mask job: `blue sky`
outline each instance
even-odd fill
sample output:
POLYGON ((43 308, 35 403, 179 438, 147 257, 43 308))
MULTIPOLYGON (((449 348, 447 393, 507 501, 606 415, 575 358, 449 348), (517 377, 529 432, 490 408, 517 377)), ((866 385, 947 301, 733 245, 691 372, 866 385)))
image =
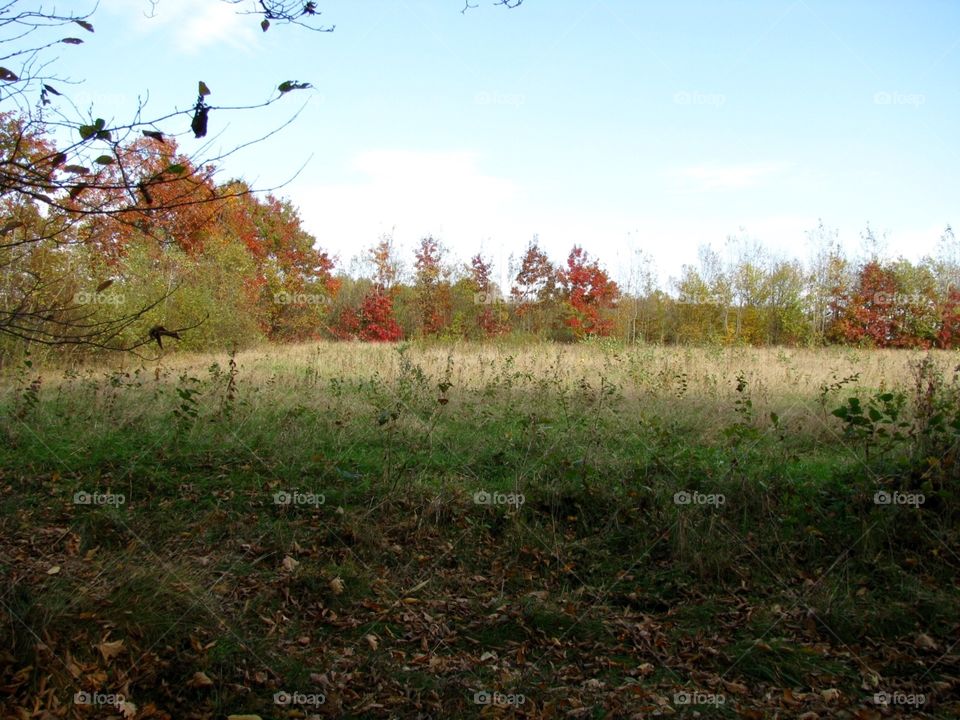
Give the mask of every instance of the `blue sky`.
MULTIPOLYGON (((61 73, 86 80, 72 94, 121 119, 140 93, 150 91, 148 111, 192 104, 200 78, 213 89, 212 103, 257 102, 286 78, 311 82, 315 91, 290 97, 267 112, 210 116, 217 150, 269 131, 306 102, 295 124, 267 141, 230 157, 223 171, 267 187, 285 181, 307 162, 301 173, 280 191, 300 207, 307 229, 344 264, 390 229, 406 251, 424 234, 433 233, 464 261, 481 246, 505 268, 507 255, 520 252, 534 233, 558 262, 576 242, 598 256, 616 277, 626 280, 637 248, 652 254, 664 280, 695 259, 701 242, 721 247, 729 234, 754 238, 782 256, 805 258, 810 250, 805 234, 822 219, 855 255, 866 223, 887 237, 888 253, 915 258, 933 250, 945 224, 960 222, 957 171, 960 149, 960 3, 949 0, 909 3, 802 0, 637 2, 622 0, 528 0, 512 11, 485 1, 464 15, 459 0, 332 0, 319 4, 336 31, 327 35, 278 26, 262 34, 255 18, 239 16, 217 0, 160 0, 153 18, 147 0, 102 0, 93 19, 97 32, 61 54, 61 73)), ((181 144, 190 152, 200 143, 186 135, 181 144)))

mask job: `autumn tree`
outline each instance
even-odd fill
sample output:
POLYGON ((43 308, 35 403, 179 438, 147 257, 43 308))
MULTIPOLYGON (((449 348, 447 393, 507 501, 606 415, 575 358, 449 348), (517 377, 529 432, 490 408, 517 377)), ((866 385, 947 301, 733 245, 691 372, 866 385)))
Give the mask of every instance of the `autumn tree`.
POLYGON ((932 269, 924 264, 914 264, 904 258, 900 258, 887 265, 887 269, 893 276, 897 290, 895 296, 886 299, 891 305, 894 326, 892 345, 896 347, 917 347, 928 348, 936 343, 941 323, 940 307, 938 307, 937 282, 932 269))
MULTIPOLYGON (((50 55, 59 47, 83 45, 82 35, 95 32, 89 15, 57 14, 18 0, 11 0, 0 7, 0 63, 0 109, 17 112, 16 116, 7 115, 0 140, 0 194, 26 213, 28 205, 45 220, 43 228, 23 223, 0 237, 0 265, 15 275, 34 278, 0 301, 0 333, 35 343, 129 350, 152 341, 147 336, 134 343, 118 343, 130 327, 138 324, 164 297, 156 298, 121 315, 49 295, 44 289, 60 285, 54 267, 36 263, 36 252, 27 252, 27 246, 43 246, 63 254, 82 243, 87 254, 97 248, 89 241, 95 239, 108 262, 117 262, 124 237, 164 227, 179 243, 189 243, 192 238, 163 214, 173 211, 176 219, 184 219, 188 208, 220 201, 207 176, 210 164, 195 157, 188 161, 176 156, 170 135, 188 126, 197 138, 206 135, 210 118, 225 109, 210 103, 211 89, 200 81, 194 107, 152 117, 143 116, 143 105, 131 109, 131 119, 112 124, 99 117, 84 118, 74 111, 63 85, 58 82, 50 55), (129 232, 99 233, 105 225, 116 231, 126 223, 129 232)), ((308 87, 304 82, 285 81, 278 86, 273 97, 255 107, 266 107, 291 91, 308 87)))
POLYGON ((876 347, 886 347, 893 343, 895 325, 893 304, 897 294, 896 279, 890 271, 884 269, 875 259, 864 264, 858 274, 856 286, 836 327, 836 331, 843 340, 849 343, 859 344, 866 343, 876 347))
POLYGON ((613 320, 605 316, 605 312, 613 308, 619 296, 619 290, 617 286, 599 266, 598 261, 593 259, 579 246, 574 246, 568 256, 565 268, 558 274, 566 307, 563 320, 577 339, 590 335, 603 336, 609 335, 613 325, 613 320))
POLYGON ((420 330, 423 335, 435 335, 443 331, 450 321, 451 303, 450 295, 449 272, 444 265, 445 248, 431 235, 421 239, 419 246, 415 249, 414 284, 420 330))
POLYGON ((218 207, 218 215, 210 232, 227 235, 247 250, 255 261, 256 274, 252 281, 257 290, 259 310, 258 314, 266 337, 275 340, 300 340, 319 337, 326 326, 332 301, 339 288, 339 282, 333 275, 334 262, 328 254, 317 247, 317 240, 303 229, 299 213, 289 201, 268 194, 263 200, 248 192, 242 181, 233 181, 225 187, 226 203, 218 207))
POLYGON ((355 316, 356 330, 356 336, 359 340, 378 342, 390 342, 402 339, 403 331, 395 317, 392 299, 389 293, 375 290, 365 296, 355 316))
POLYGON ((403 272, 403 266, 398 256, 392 235, 387 234, 382 236, 376 245, 368 250, 366 256, 366 262, 371 271, 373 283, 380 291, 390 292, 399 281, 403 272))
POLYGON ((372 273, 371 285, 362 298, 357 309, 346 307, 341 310, 336 327, 338 334, 343 337, 350 337, 368 341, 395 341, 403 338, 403 331, 396 317, 394 306, 395 291, 402 272, 402 266, 397 256, 392 236, 384 235, 377 244, 367 251, 365 260, 372 273))
MULTIPOLYGON (((37 254, 24 251, 25 244, 76 243, 72 230, 77 218, 87 218, 87 228, 96 228, 96 219, 127 218, 140 233, 166 227, 179 244, 190 244, 195 239, 178 231, 163 212, 176 209, 176 219, 185 219, 184 206, 220 202, 224 193, 210 193, 207 170, 231 151, 214 158, 190 157, 188 163, 168 152, 166 161, 154 166, 149 173, 136 175, 131 167, 147 168, 150 164, 131 162, 142 149, 163 156, 141 137, 162 145, 187 128, 196 138, 204 138, 214 124, 228 113, 265 107, 294 91, 310 88, 309 83, 283 79, 268 100, 254 105, 214 103, 210 86, 199 81, 195 98, 183 109, 147 116, 143 103, 131 108, 127 119, 108 123, 93 110, 84 117, 69 100, 69 85, 57 76, 56 51, 82 45, 95 29, 92 14, 64 13, 23 0, 8 0, 0 5, 0 111, 16 110, 22 115, 21 126, 0 159, 5 175, 0 180, 0 195, 16 196, 22 205, 32 203, 41 217, 54 218, 63 227, 55 237, 49 234, 55 223, 45 223, 45 232, 9 239, 12 227, 0 236, 0 266, 17 275, 34 279, 20 283, 11 300, 0 307, 0 333, 36 343, 85 345, 113 349, 131 349, 151 341, 145 338, 136 344, 117 345, 118 336, 166 298, 161 297, 123 317, 94 321, 87 309, 64 306, 62 299, 51 299, 47 290, 58 285, 49 263, 37 263, 37 254), (29 157, 19 139, 42 136, 47 127, 57 128, 58 144, 29 157), (175 195, 188 189, 189 196, 175 195)), ((324 32, 332 31, 314 0, 205 0, 228 2, 259 24, 264 33, 280 23, 324 32)), ((123 234, 99 238, 117 256, 123 234)), ((164 0, 149 0, 148 13, 161 7, 164 0)), ((179 12, 192 13, 199 2, 179 12)), ((184 84, 184 96, 190 98, 190 85, 184 84)), ((513 8, 521 3, 511 1, 500 4, 513 8)))
POLYGON ((135 314, 124 315, 109 311, 116 305, 103 294, 112 283, 101 260, 82 243, 84 214, 70 212, 68 204, 74 202, 68 195, 55 201, 51 196, 58 184, 69 183, 80 169, 65 165, 53 142, 40 126, 29 122, 21 115, 7 113, 0 117, 0 151, 4 159, 0 164, 0 206, 4 215, 0 232, 0 269, 3 273, 0 297, 0 335, 43 344, 100 344, 115 340, 139 317, 135 314))
POLYGON ((475 324, 482 337, 494 337, 508 332, 510 328, 503 301, 500 291, 492 279, 492 262, 478 253, 471 258, 469 269, 469 277, 474 297, 474 304, 478 310, 475 316, 475 324))
POLYGON ((547 255, 539 246, 539 238, 535 235, 528 245, 521 259, 510 293, 511 300, 514 305, 516 315, 523 329, 536 334, 549 330, 552 323, 554 304, 557 298, 558 284, 557 270, 547 255))
POLYGON ((948 349, 960 347, 960 289, 953 287, 949 291, 946 297, 941 301, 940 310, 940 324, 937 335, 937 347, 948 349))

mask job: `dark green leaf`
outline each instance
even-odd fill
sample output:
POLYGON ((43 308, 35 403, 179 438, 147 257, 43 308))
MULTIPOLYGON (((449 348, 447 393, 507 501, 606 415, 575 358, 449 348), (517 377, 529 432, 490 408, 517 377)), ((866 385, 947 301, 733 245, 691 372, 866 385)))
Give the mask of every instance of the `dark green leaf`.
POLYGON ((114 283, 113 279, 107 279, 99 284, 96 289, 96 292, 99 293, 110 287, 114 283))
POLYGON ((297 81, 285 81, 278 86, 279 93, 286 93, 291 91, 310 88, 312 86, 308 83, 301 83, 297 81))
POLYGON ((156 140, 160 142, 164 142, 164 137, 162 133, 158 131, 148 130, 143 130, 143 135, 152 139, 156 140))
POLYGON ((83 44, 84 41, 79 38, 70 37, 66 38, 62 38, 61 42, 67 44, 76 45, 83 44))
POLYGON ((199 96, 204 97, 211 94, 209 87, 203 81, 199 81, 198 86, 199 96))
POLYGON ((95 127, 91 125, 81 125, 79 128, 79 132, 82 139, 86 140, 93 136, 97 131, 95 127))
POLYGON ((62 94, 61 93, 51 86, 47 84, 44 84, 43 87, 44 90, 54 95, 60 96, 62 94))
POLYGON ((94 32, 94 28, 92 24, 87 21, 79 19, 74 20, 74 22, 84 29, 91 33, 94 32))
POLYGON ((186 172, 186 167, 182 164, 176 163, 170 165, 166 168, 164 172, 180 175, 186 172))
POLYGON ((270 25, 270 23, 268 19, 264 19, 261 23, 261 27, 263 31, 264 32, 265 32, 269 29, 270 25))
POLYGON ((194 133, 196 138, 201 138, 205 136, 207 132, 208 116, 209 108, 199 103, 198 103, 195 109, 195 113, 191 123, 191 128, 194 133))
POLYGON ((108 155, 102 155, 97 157, 94 162, 100 165, 112 165, 115 161, 113 157, 108 155))

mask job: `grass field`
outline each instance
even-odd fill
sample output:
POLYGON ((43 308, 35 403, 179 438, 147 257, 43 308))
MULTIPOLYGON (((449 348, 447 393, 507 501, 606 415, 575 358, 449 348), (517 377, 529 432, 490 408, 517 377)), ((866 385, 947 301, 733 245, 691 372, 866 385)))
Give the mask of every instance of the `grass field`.
POLYGON ((0 386, 0 498, 0 698, 7 717, 548 717, 943 718, 960 716, 960 539, 958 529, 960 354, 838 349, 697 349, 584 345, 378 345, 333 343, 266 349, 229 355, 173 355, 144 367, 125 357, 97 366, 8 368, 0 386))

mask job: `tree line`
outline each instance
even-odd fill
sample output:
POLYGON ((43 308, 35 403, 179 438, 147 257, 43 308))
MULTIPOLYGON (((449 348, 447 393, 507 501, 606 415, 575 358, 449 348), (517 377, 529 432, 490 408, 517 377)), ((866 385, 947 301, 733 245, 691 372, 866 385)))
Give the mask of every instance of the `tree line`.
POLYGON ((53 139, 33 122, 14 112, 0 115, 0 149, 7 158, 0 181, 23 188, 30 179, 54 172, 76 178, 64 196, 51 204, 29 192, 0 192, 0 352, 9 357, 21 341, 61 337, 58 353, 90 347, 68 341, 108 328, 94 348, 155 352, 149 329, 191 327, 174 346, 197 350, 323 339, 390 341, 415 338, 478 339, 512 336, 571 342, 596 337, 669 344, 811 345, 833 343, 882 347, 957 347, 960 342, 960 248, 950 227, 944 231, 937 256, 918 261, 883 259, 869 230, 873 248, 856 261, 846 257, 834 233, 822 225, 809 234, 813 255, 806 261, 776 258, 756 243, 731 238, 724 254, 711 247, 701 247, 698 264, 685 266, 667 290, 658 286, 650 257, 639 254, 626 280, 616 283, 584 243, 573 247, 561 263, 549 257, 535 236, 510 262, 508 283, 501 288, 491 259, 478 252, 467 262, 458 262, 438 238, 422 237, 407 265, 390 237, 383 237, 362 253, 359 271, 347 274, 303 227, 297 210, 287 199, 252 193, 242 180, 215 181, 215 166, 196 167, 172 138, 143 134, 87 167, 64 165, 53 139), (125 201, 132 188, 138 202, 125 201))

